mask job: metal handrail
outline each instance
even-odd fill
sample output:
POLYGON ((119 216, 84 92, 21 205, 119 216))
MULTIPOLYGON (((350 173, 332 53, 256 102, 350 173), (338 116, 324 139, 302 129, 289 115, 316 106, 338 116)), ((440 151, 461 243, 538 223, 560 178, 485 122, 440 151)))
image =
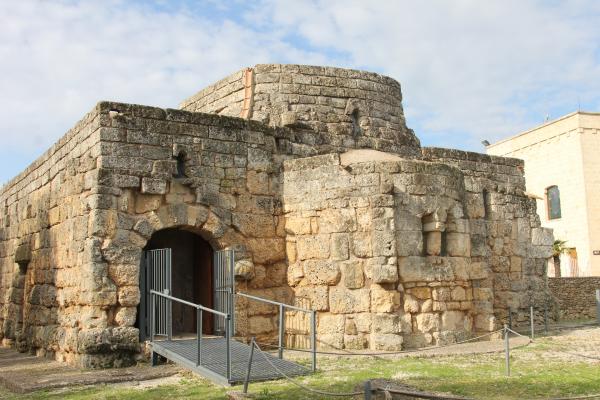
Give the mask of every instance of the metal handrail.
MULTIPOLYGON (((231 338, 232 334, 231 330, 232 326, 230 323, 231 319, 231 315, 197 304, 186 301, 151 289, 151 296, 157 296, 195 308, 197 315, 197 330, 196 334, 197 346, 197 355, 196 366, 200 366, 202 362, 203 324, 203 312, 206 311, 223 317, 226 321, 225 326, 226 358, 226 376, 229 382, 230 381, 232 372, 231 365, 231 338)), ((155 320, 155 301, 156 297, 152 297, 151 310, 151 334, 150 336, 151 342, 154 342, 155 320)), ((168 321, 169 325, 167 338, 172 341, 172 315, 170 320, 168 321)))
POLYGON ((316 371, 317 360, 316 359, 316 348, 317 344, 316 337, 316 310, 312 310, 299 307, 272 300, 259 297, 240 292, 233 293, 234 297, 236 295, 257 301, 278 306, 279 310, 279 321, 278 344, 278 356, 281 360, 283 358, 285 325, 284 310, 286 308, 297 311, 308 313, 312 316, 310 321, 311 327, 310 331, 311 339, 311 346, 312 358, 311 363, 313 372, 316 371))
POLYGON ((186 301, 154 290, 150 290, 151 294, 154 294, 168 299, 174 301, 205 311, 227 318, 231 314, 224 313, 204 306, 186 301))
POLYGON ((311 313, 313 310, 303 308, 271 300, 255 296, 240 292, 238 292, 234 294, 237 295, 255 300, 275 305, 280 306, 298 311, 309 313, 311 313))

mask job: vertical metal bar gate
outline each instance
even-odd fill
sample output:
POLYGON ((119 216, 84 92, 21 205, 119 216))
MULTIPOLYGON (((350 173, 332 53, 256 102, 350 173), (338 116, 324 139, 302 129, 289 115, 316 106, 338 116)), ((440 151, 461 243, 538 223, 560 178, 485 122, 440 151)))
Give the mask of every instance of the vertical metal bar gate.
POLYGON ((170 339, 172 336, 172 325, 171 321, 172 307, 172 303, 168 299, 161 297, 152 298, 151 294, 151 290, 170 295, 172 290, 171 269, 171 248, 149 250, 144 252, 145 266, 145 284, 146 300, 145 304, 146 314, 146 322, 147 336, 159 335, 166 336, 170 339))
POLYGON ((214 308, 218 311, 229 314, 231 317, 229 321, 217 315, 214 316, 215 333, 219 335, 225 335, 228 328, 230 336, 234 336, 234 323, 235 307, 233 294, 235 293, 235 274, 234 270, 235 262, 235 253, 233 249, 214 251, 213 273, 214 285, 214 308), (229 323, 228 327, 225 326, 229 323))

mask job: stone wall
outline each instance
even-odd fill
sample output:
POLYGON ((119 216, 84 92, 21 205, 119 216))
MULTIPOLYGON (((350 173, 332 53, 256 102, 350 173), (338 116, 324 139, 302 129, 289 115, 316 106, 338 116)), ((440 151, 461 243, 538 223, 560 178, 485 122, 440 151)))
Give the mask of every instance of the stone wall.
MULTIPOLYGON (((0 337, 4 344, 16 344, 17 348, 37 350, 38 354, 76 351, 77 347, 85 345, 78 335, 80 327, 94 327, 103 306, 116 300, 114 289, 110 283, 97 278, 91 261, 93 246, 88 239, 91 227, 89 221, 101 195, 91 172, 95 169, 99 151, 100 127, 109 118, 96 107, 59 141, 26 170, 4 186, 0 192, 0 203, 4 207, 0 217, 0 337)), ((110 331, 110 335, 120 336, 119 332, 110 331)))
MULTIPOLYGON (((552 231, 541 227, 537 213, 535 200, 526 196, 522 160, 448 149, 423 148, 423 159, 443 163, 457 167, 464 175, 464 195, 465 213, 471 222, 472 261, 485 260, 493 273, 484 284, 494 290, 494 314, 502 321, 506 321, 509 307, 513 311, 517 324, 528 320, 528 306, 551 303, 545 280, 547 260, 551 255, 552 231)), ((535 317, 541 320, 543 316, 541 310, 535 317)))
POLYGON ((568 320, 589 319, 597 319, 596 299, 595 294, 597 289, 600 289, 600 277, 573 277, 571 278, 548 278, 548 285, 551 291, 558 303, 558 308, 560 319, 568 320))
MULTIPOLYGON (((543 257, 548 251, 549 232, 540 229, 530 209, 520 209, 514 216, 517 200, 505 197, 505 190, 489 185, 490 205, 485 206, 482 196, 476 204, 475 186, 479 181, 457 168, 446 164, 402 159, 374 151, 358 150, 339 155, 330 155, 287 161, 285 165, 283 198, 287 232, 288 282, 297 296, 306 298, 312 307, 320 311, 318 328, 320 345, 340 348, 399 349, 460 340, 473 332, 493 331, 506 320, 508 307, 524 315, 538 288, 545 294, 542 271, 535 270, 538 261, 532 253, 543 257), (545 243, 532 244, 532 236, 544 235, 545 243)), ((479 160, 472 170, 495 171, 494 163, 483 164, 479 160)), ((508 168, 496 180, 508 180, 507 174, 519 172, 508 168)), ((470 154, 458 152, 453 157, 467 161, 470 154)))
POLYGON ((349 148, 372 148, 414 157, 419 155, 419 141, 411 130, 407 128, 402 107, 402 96, 399 83, 392 79, 375 73, 337 68, 297 65, 259 64, 252 68, 237 72, 182 102, 181 108, 185 110, 251 118, 273 126, 292 126, 296 128, 309 128, 321 134, 319 142, 314 143, 321 153, 329 152, 329 146, 349 148))

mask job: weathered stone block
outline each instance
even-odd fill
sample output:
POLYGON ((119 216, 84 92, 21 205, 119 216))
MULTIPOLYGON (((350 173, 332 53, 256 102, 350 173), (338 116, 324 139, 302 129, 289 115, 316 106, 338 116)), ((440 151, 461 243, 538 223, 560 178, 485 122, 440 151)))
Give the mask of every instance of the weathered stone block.
POLYGON ((391 231, 372 231, 372 242, 371 244, 372 248, 373 256, 396 256, 396 242, 394 233, 391 231))
POLYGON ((381 313, 387 313, 395 311, 399 308, 400 302, 400 294, 396 289, 388 290, 383 288, 377 285, 371 285, 371 311, 381 313))
POLYGON ((439 314, 433 313, 421 313, 416 315, 415 319, 416 321, 416 325, 418 332, 424 332, 422 333, 437 331, 440 327, 440 319, 439 314))
POLYGON ((385 334, 371 333, 370 338, 371 348, 375 350, 390 351, 396 351, 401 350, 404 339, 402 335, 394 334, 385 334))
POLYGON ((331 234, 331 256, 333 260, 347 260, 349 257, 349 247, 348 234, 342 233, 331 234))
POLYGON ((392 265, 386 264, 384 265, 373 265, 372 270, 372 278, 373 282, 378 283, 394 283, 398 281, 398 272, 396 264, 392 265))
POLYGON ((320 212, 318 221, 319 225, 319 232, 323 233, 352 232, 356 230, 356 214, 354 208, 341 208, 339 209, 327 209, 320 212))
POLYGON ((356 313, 369 311, 370 305, 370 293, 369 289, 348 289, 341 287, 331 287, 329 293, 330 311, 337 314, 344 313, 356 313))
POLYGON ((307 260, 303 262, 304 274, 308 282, 313 285, 330 285, 328 286, 336 285, 340 279, 340 269, 338 264, 334 262, 325 260, 307 260))
POLYGON ((316 259, 327 259, 330 255, 330 235, 324 235, 320 234, 320 235, 297 237, 296 243, 297 251, 297 256, 299 260, 316 259))
POLYGON ((309 287, 299 287, 295 289, 296 299, 301 300, 306 300, 310 303, 308 308, 319 311, 327 311, 329 308, 329 290, 328 286, 313 286, 309 287))
POLYGON ((364 286, 364 282, 363 261, 359 260, 352 260, 341 263, 341 270, 344 284, 345 288, 354 289, 360 288, 364 286))
POLYGON ((163 179, 157 179, 145 177, 142 180, 141 189, 141 193, 146 194, 167 194, 167 182, 163 179))

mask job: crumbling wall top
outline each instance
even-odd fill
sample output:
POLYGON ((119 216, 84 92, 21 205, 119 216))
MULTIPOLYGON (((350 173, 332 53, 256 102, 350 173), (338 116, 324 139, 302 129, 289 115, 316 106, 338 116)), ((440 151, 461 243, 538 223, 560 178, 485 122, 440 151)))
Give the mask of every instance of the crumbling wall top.
POLYGON ((300 65, 261 64, 237 72, 206 88, 181 103, 181 108, 190 111, 214 113, 257 120, 272 126, 284 126, 311 129, 321 134, 321 144, 349 149, 356 148, 368 148, 392 152, 411 157, 420 156, 420 144, 413 131, 407 128, 402 106, 402 96, 400 84, 392 78, 369 72, 338 68, 300 65))

